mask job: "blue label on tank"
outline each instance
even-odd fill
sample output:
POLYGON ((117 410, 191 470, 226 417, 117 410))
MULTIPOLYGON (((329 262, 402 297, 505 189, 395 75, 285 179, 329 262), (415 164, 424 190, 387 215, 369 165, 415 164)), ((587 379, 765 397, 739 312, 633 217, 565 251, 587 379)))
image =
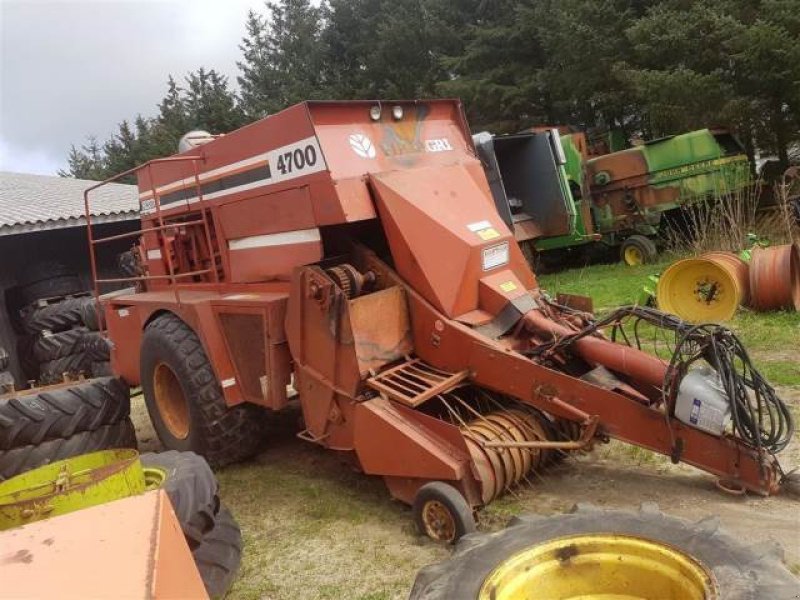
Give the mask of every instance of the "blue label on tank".
POLYGON ((699 415, 701 406, 701 402, 698 398, 694 398, 692 408, 690 414, 690 422, 693 424, 697 424, 699 420, 699 415))

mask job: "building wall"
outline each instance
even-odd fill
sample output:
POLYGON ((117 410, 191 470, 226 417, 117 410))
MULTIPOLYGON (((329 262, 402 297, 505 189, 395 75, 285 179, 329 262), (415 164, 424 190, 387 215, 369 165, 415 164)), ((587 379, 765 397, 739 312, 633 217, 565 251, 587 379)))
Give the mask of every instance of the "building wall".
MULTIPOLYGON (((92 289, 92 281, 86 227, 71 227, 67 228, 5 236, 0 236, 0 288, 3 292, 0 296, 0 345, 8 351, 11 357, 10 369, 17 381, 18 388, 27 387, 17 359, 17 335, 12 327, 6 302, 6 290, 16 285, 20 276, 33 265, 38 263, 56 261, 66 265, 80 278, 86 291, 92 289)), ((129 249, 136 239, 132 238, 97 245, 98 270, 102 278, 119 276, 116 267, 116 256, 129 249)), ((93 226, 94 237, 99 238, 138 230, 141 223, 137 220, 93 226)), ((111 291, 112 287, 106 287, 101 292, 111 291)))

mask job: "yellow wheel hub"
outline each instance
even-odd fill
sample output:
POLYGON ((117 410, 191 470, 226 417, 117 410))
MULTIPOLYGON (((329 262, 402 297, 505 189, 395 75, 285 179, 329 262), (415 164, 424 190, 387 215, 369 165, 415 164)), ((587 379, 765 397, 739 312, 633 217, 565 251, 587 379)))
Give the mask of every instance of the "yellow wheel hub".
POLYGON ((727 321, 733 317, 742 299, 743 291, 734 277, 724 269, 713 262, 701 258, 681 260, 671 265, 660 277, 656 293, 658 306, 663 310, 677 315, 684 320, 692 322, 712 322, 727 321))
POLYGON ((641 265, 645 263, 644 255, 641 250, 637 247, 633 246, 628 246, 624 251, 624 260, 627 265, 632 266, 636 266, 641 265))
POLYGON ((530 599, 567 600, 642 600, 649 599, 712 600, 718 598, 717 587, 711 572, 693 558, 667 545, 641 538, 609 534, 591 534, 558 538, 516 553, 499 565, 486 579, 479 593, 478 600, 526 600, 530 599))

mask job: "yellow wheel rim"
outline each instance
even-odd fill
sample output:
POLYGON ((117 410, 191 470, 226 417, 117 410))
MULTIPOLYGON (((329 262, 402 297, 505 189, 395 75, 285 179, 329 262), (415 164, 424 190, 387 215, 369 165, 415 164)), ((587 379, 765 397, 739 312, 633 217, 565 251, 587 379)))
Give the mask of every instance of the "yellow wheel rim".
POLYGON ((673 264, 662 274, 658 282, 656 294, 658 306, 664 311, 672 313, 689 322, 712 322, 727 321, 733 317, 742 299, 743 291, 734 277, 724 269, 710 260, 702 259, 684 259, 673 264))
POLYGON ((639 600, 658 598, 679 598, 683 600, 712 600, 718 598, 718 589, 712 573, 697 560, 668 545, 637 537, 608 534, 592 534, 559 538, 518 552, 499 565, 486 579, 479 593, 478 600, 523 600, 531 598, 546 598, 550 600, 639 600))
POLYGON ((430 500, 422 507, 422 519, 426 533, 430 538, 438 541, 449 542, 454 541, 456 533, 456 525, 455 520, 449 509, 441 502, 437 500, 430 500))
POLYGON ((638 247, 630 246, 625 249, 623 254, 625 263, 630 266, 636 266, 644 264, 645 260, 644 255, 638 247))

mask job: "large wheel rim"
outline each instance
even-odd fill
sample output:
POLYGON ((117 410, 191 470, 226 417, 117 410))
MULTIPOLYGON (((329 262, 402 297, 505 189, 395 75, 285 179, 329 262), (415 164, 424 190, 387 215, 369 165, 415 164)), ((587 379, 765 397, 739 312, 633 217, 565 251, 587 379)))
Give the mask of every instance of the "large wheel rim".
POLYGON ((445 504, 437 500, 429 500, 424 505, 421 512, 422 520, 425 529, 425 533, 432 539, 439 541, 450 543, 454 541, 456 536, 456 523, 455 518, 451 512, 445 504))
POLYGON ((634 246, 628 246, 624 251, 623 255, 625 263, 630 266, 636 266, 644 264, 645 261, 644 254, 638 247, 634 246))
POLYGON ((178 378, 174 371, 165 363, 161 362, 156 366, 153 377, 155 401, 161 418, 171 435, 178 439, 186 439, 189 434, 189 406, 178 378))
POLYGON ((517 552, 500 564, 485 580, 477 600, 517 600, 530 597, 530 590, 536 590, 536 596, 562 600, 573 598, 609 598, 635 600, 657 597, 681 598, 688 600, 712 600, 718 598, 718 587, 710 570, 695 559, 673 547, 649 539, 613 534, 588 534, 558 538, 517 552))

